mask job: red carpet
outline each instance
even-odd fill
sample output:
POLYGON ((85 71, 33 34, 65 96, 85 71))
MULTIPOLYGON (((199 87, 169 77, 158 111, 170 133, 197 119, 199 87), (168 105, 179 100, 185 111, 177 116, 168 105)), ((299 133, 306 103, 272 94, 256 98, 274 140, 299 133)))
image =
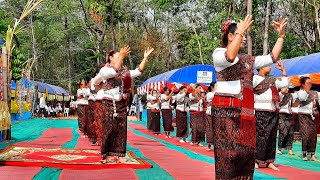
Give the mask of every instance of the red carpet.
POLYGON ((72 140, 73 135, 72 134, 72 128, 51 128, 43 132, 42 136, 34 141, 30 142, 20 142, 15 144, 16 146, 23 147, 30 147, 49 148, 59 148, 64 144, 72 140))
MULTIPOLYGON (((304 178, 309 180, 310 179, 319 179, 320 175, 320 172, 316 172, 308 170, 300 169, 295 167, 280 165, 279 166, 280 171, 275 171, 265 168, 260 168, 258 171, 275 177, 289 179, 295 179, 299 180, 304 178)), ((151 136, 155 138, 163 140, 175 145, 179 146, 197 153, 213 157, 213 152, 207 152, 204 147, 199 147, 191 146, 190 144, 186 143, 183 144, 178 142, 177 138, 172 138, 170 139, 164 138, 164 135, 157 136, 150 132, 143 126, 138 124, 128 123, 128 126, 134 129, 138 130, 144 134, 151 136)))
POLYGON ((92 146, 92 144, 89 140, 88 138, 84 137, 81 135, 80 138, 79 138, 76 146, 75 149, 83 149, 96 150, 100 150, 100 146, 92 146))
POLYGON ((136 158, 132 152, 128 152, 126 157, 124 157, 125 164, 118 164, 114 161, 108 162, 107 164, 103 165, 99 162, 101 158, 100 151, 92 150, 84 150, 62 149, 45 149, 41 148, 25 147, 10 146, 0 152, 0 164, 6 165, 17 166, 23 166, 46 167, 57 168, 85 170, 92 169, 122 168, 144 169, 153 167, 151 164, 141 159, 136 158))
POLYGON ((4 166, 0 166, 0 179, 3 180, 29 180, 33 178, 41 169, 41 167, 22 167, 4 166))
POLYGON ((132 169, 105 169, 103 170, 90 170, 86 171, 76 170, 63 170, 61 174, 59 179, 62 180, 101 180, 112 179, 116 179, 121 180, 119 179, 137 180, 138 178, 134 170, 132 169))
POLYGON ((212 180, 214 176, 214 165, 200 161, 192 159, 183 153, 170 149, 165 146, 159 142, 148 139, 141 136, 135 135, 132 131, 128 130, 128 141, 129 145, 140 150, 146 158, 150 159, 160 166, 176 179, 199 179, 203 180, 208 179, 212 180))
POLYGON ((143 126, 138 124, 128 123, 128 126, 133 129, 138 130, 143 133, 153 137, 159 139, 166 141, 177 146, 182 147, 191 151, 208 156, 213 157, 214 155, 213 151, 206 151, 206 147, 192 146, 191 147, 190 143, 180 143, 178 138, 172 137, 174 138, 165 138, 165 135, 155 135, 146 129, 147 128, 143 126))

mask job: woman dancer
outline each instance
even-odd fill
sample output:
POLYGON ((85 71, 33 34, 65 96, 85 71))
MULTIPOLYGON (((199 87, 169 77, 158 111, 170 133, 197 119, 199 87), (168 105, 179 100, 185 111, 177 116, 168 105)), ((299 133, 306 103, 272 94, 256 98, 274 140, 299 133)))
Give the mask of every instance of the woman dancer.
POLYGON ((209 87, 208 88, 208 92, 206 96, 207 105, 205 120, 206 118, 206 140, 208 147, 207 146, 207 151, 209 151, 213 150, 213 132, 213 125, 211 109, 212 107, 211 108, 212 101, 214 97, 215 85, 215 83, 211 83, 209 87))
POLYGON ((181 86, 180 89, 179 93, 176 96, 176 105, 177 103, 176 110, 176 129, 177 127, 176 137, 179 137, 180 139, 179 143, 180 142, 181 143, 190 142, 185 139, 188 137, 188 120, 186 108, 186 101, 187 89, 185 86, 181 86))
POLYGON ((223 44, 225 48, 218 48, 213 53, 213 61, 217 78, 217 83, 214 97, 212 103, 212 111, 214 134, 214 146, 216 179, 253 179, 255 159, 256 133, 256 128, 254 118, 254 109, 253 76, 253 69, 257 69, 271 64, 277 61, 283 46, 285 33, 284 31, 287 21, 280 18, 279 22, 274 22, 273 24, 280 37, 277 41, 270 55, 254 57, 246 54, 238 54, 240 49, 244 47, 246 43, 245 33, 253 23, 252 16, 248 16, 238 24, 228 21, 224 23, 222 28, 223 32, 223 44))
MULTIPOLYGON (((120 52, 113 50, 108 53, 107 61, 109 64, 102 68, 93 80, 93 84, 97 85, 102 89, 104 94, 102 103, 103 115, 103 130, 104 128, 102 141, 101 152, 102 158, 101 163, 107 163, 107 157, 114 156, 117 160, 118 163, 123 163, 123 158, 126 154, 127 128, 127 107, 128 95, 125 93, 128 92, 131 87, 131 79, 139 76, 144 69, 147 62, 147 59, 154 49, 149 48, 145 51, 144 58, 137 69, 128 71, 123 66, 123 59, 129 54, 130 50, 129 46, 125 46, 127 47, 122 48, 120 52)), ((96 89, 93 86, 92 89, 96 89)))
POLYGON ((190 118, 192 130, 192 135, 191 139, 192 139, 191 145, 193 145, 204 146, 199 142, 204 142, 205 140, 205 123, 203 107, 204 100, 201 94, 201 86, 198 84, 197 84, 193 86, 193 91, 189 96, 190 114, 190 118))
POLYGON ((298 99, 300 102, 299 111, 299 115, 300 127, 302 139, 302 148, 303 160, 306 161, 308 160, 307 155, 308 153, 311 157, 310 160, 319 162, 319 160, 315 158, 316 147, 317 143, 317 126, 316 121, 319 117, 319 112, 317 108, 318 108, 320 100, 320 93, 316 91, 311 90, 311 88, 313 84, 312 80, 308 77, 302 77, 300 80, 301 85, 301 89, 298 93, 298 99))
POLYGON ((172 110, 171 106, 173 91, 170 92, 168 88, 166 86, 164 89, 164 93, 160 95, 161 107, 161 112, 163 123, 163 125, 165 133, 165 137, 167 138, 171 138, 170 134, 173 130, 172 123, 172 110))
POLYGON ((292 94, 290 93, 288 87, 287 89, 286 87, 281 89, 280 96, 280 100, 281 100, 279 104, 280 109, 279 112, 279 128, 278 145, 278 149, 277 153, 282 155, 282 148, 288 150, 288 154, 291 155, 295 155, 292 151, 292 145, 294 138, 294 125, 293 121, 292 108, 293 100, 297 98, 296 95, 298 94, 292 94))

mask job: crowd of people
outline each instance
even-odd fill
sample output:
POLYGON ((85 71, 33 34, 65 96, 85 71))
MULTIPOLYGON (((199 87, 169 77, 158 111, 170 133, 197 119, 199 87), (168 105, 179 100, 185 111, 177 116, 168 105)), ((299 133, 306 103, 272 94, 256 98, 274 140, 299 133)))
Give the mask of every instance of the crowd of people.
MULTIPOLYGON (((288 20, 281 17, 272 24, 279 36, 270 54, 261 56, 253 56, 246 54, 239 54, 240 49, 244 48, 246 43, 245 34, 252 24, 252 16, 248 16, 239 23, 228 21, 222 25, 223 35, 222 40, 223 48, 216 48, 213 53, 213 62, 217 79, 216 83, 211 83, 207 90, 199 84, 180 87, 177 93, 174 89, 164 88, 162 93, 152 89, 148 91, 146 108, 147 112, 147 129, 157 135, 161 135, 161 117, 163 121, 164 136, 171 139, 171 134, 176 128, 176 135, 180 143, 188 143, 188 136, 192 135, 190 145, 197 146, 203 146, 202 142, 207 142, 207 151, 214 150, 216 179, 253 179, 254 168, 266 167, 275 170, 279 170, 274 164, 276 153, 280 154, 284 153, 283 149, 288 149, 288 154, 293 155, 292 146, 294 139, 294 130, 299 129, 302 141, 302 148, 303 160, 318 161, 315 156, 317 137, 317 127, 316 120, 319 116, 318 110, 320 98, 320 93, 312 90, 312 80, 308 77, 300 78, 301 88, 296 91, 289 89, 292 80, 287 77, 286 71, 282 62, 278 61, 285 39, 285 28, 288 20), (270 66, 273 62, 277 64, 277 68, 282 72, 283 78, 277 79, 270 76, 270 66), (254 68, 259 72, 254 76, 254 68), (276 146, 278 131, 278 151, 276 146), (190 113, 190 122, 187 120, 190 113), (306 156, 310 154, 310 159, 306 156), (295 128, 298 124, 299 128, 295 128)), ((77 92, 78 115, 79 129, 90 139, 93 145, 101 145, 101 163, 107 163, 109 158, 115 158, 121 164, 126 153, 127 129, 127 116, 128 96, 131 92, 131 80, 141 74, 153 49, 148 48, 145 52, 143 60, 137 69, 129 71, 123 64, 123 60, 130 52, 128 45, 119 52, 113 50, 108 53, 106 64, 101 65, 95 73, 90 82, 82 81, 81 86, 77 92)))
MULTIPOLYGON (((38 117, 56 117, 63 116, 64 110, 65 109, 67 108, 71 112, 77 108, 75 103, 71 99, 71 102, 66 103, 64 107, 63 108, 62 102, 59 101, 55 103, 52 101, 46 102, 46 100, 43 94, 40 94, 39 99, 39 103, 35 108, 35 115, 38 117), (71 105, 68 105, 69 104, 71 105)), ((72 114, 74 114, 73 112, 72 114)))

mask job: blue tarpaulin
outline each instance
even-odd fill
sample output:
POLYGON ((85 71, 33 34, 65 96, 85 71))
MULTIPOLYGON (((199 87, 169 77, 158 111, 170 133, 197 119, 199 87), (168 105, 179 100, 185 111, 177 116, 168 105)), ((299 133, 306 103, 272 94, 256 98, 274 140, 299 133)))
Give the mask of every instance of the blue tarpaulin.
MULTIPOLYGON (((296 57, 296 58, 284 60, 284 65, 286 69, 287 73, 288 76, 301 75, 307 74, 320 73, 320 53, 317 53, 306 56, 296 57)), ((271 74, 275 77, 280 77, 282 76, 282 72, 279 70, 275 68, 275 64, 271 65, 271 74)))
MULTIPOLYGON (((64 94, 65 95, 69 95, 68 91, 58 86, 56 86, 40 82, 36 81, 28 81, 26 77, 23 81, 24 87, 26 89, 27 89, 29 85, 29 87, 37 85, 38 87, 38 91, 41 93, 45 93, 47 88, 48 90, 48 94, 55 94, 60 95, 64 94)), ((15 81, 12 80, 11 83, 11 90, 16 90, 16 85, 15 81)))
MULTIPOLYGON (((175 69, 153 77, 145 81, 141 86, 147 85, 148 83, 153 82, 159 82, 163 81, 168 82, 174 83, 172 82, 181 83, 185 83, 189 84, 194 83, 192 84, 198 83, 197 80, 197 75, 198 71, 211 71, 212 73, 212 81, 210 82, 214 82, 216 81, 216 77, 215 73, 214 66, 210 65, 191 65, 179 69, 175 69)), ((210 84, 208 83, 203 83, 206 84, 210 84)))

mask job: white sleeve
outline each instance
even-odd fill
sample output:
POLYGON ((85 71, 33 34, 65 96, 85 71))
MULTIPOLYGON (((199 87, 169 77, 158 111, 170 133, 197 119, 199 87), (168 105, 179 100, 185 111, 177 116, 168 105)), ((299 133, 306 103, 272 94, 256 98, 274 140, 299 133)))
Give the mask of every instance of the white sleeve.
POLYGON ((196 99, 192 94, 191 92, 189 95, 189 100, 195 100, 196 99))
POLYGON ((214 93, 208 93, 206 97, 206 101, 208 102, 212 101, 212 100, 214 97, 214 93))
POLYGON ((320 92, 316 92, 318 93, 318 98, 319 108, 320 106, 320 92))
POLYGON ((91 92, 90 94, 90 89, 88 88, 87 87, 84 91, 84 95, 86 96, 90 96, 91 92))
POLYGON ((156 100, 158 98, 154 96, 150 96, 149 99, 150 100, 156 100))
POLYGON ((299 101, 306 101, 309 95, 306 91, 302 90, 301 89, 298 93, 297 92, 298 96, 299 101))
POLYGON ((259 81, 258 76, 254 75, 253 78, 253 88, 254 88, 258 85, 260 85, 258 84, 262 81, 259 81))
POLYGON ((237 56, 236 58, 231 64, 226 58, 226 53, 227 49, 223 48, 219 48, 215 50, 212 55, 213 61, 213 63, 215 68, 218 72, 237 63, 239 59, 238 58, 237 56))
POLYGON ((141 75, 143 73, 140 71, 139 70, 137 67, 135 70, 130 70, 130 74, 131 78, 135 78, 141 75))
POLYGON ((289 82, 288 77, 284 77, 280 79, 282 80, 280 81, 281 80, 277 80, 276 79, 275 84, 277 88, 278 89, 279 89, 289 86, 289 82))
POLYGON ((176 101, 180 101, 181 102, 186 95, 186 93, 180 94, 179 92, 176 96, 176 101))
POLYGON ((160 98, 162 100, 166 100, 167 102, 168 98, 166 95, 162 94, 160 98))
POLYGON ((293 101, 293 102, 298 99, 298 93, 296 92, 297 93, 292 93, 293 101))
POLYGON ((107 79, 115 77, 117 73, 118 72, 114 71, 116 70, 110 67, 105 67, 101 68, 101 69, 94 79, 94 83, 96 84, 100 84, 104 79, 107 79))
POLYGON ((261 56, 256 56, 255 59, 253 66, 254 69, 259 69, 263 67, 268 66, 274 63, 272 58, 270 54, 269 55, 261 56))

